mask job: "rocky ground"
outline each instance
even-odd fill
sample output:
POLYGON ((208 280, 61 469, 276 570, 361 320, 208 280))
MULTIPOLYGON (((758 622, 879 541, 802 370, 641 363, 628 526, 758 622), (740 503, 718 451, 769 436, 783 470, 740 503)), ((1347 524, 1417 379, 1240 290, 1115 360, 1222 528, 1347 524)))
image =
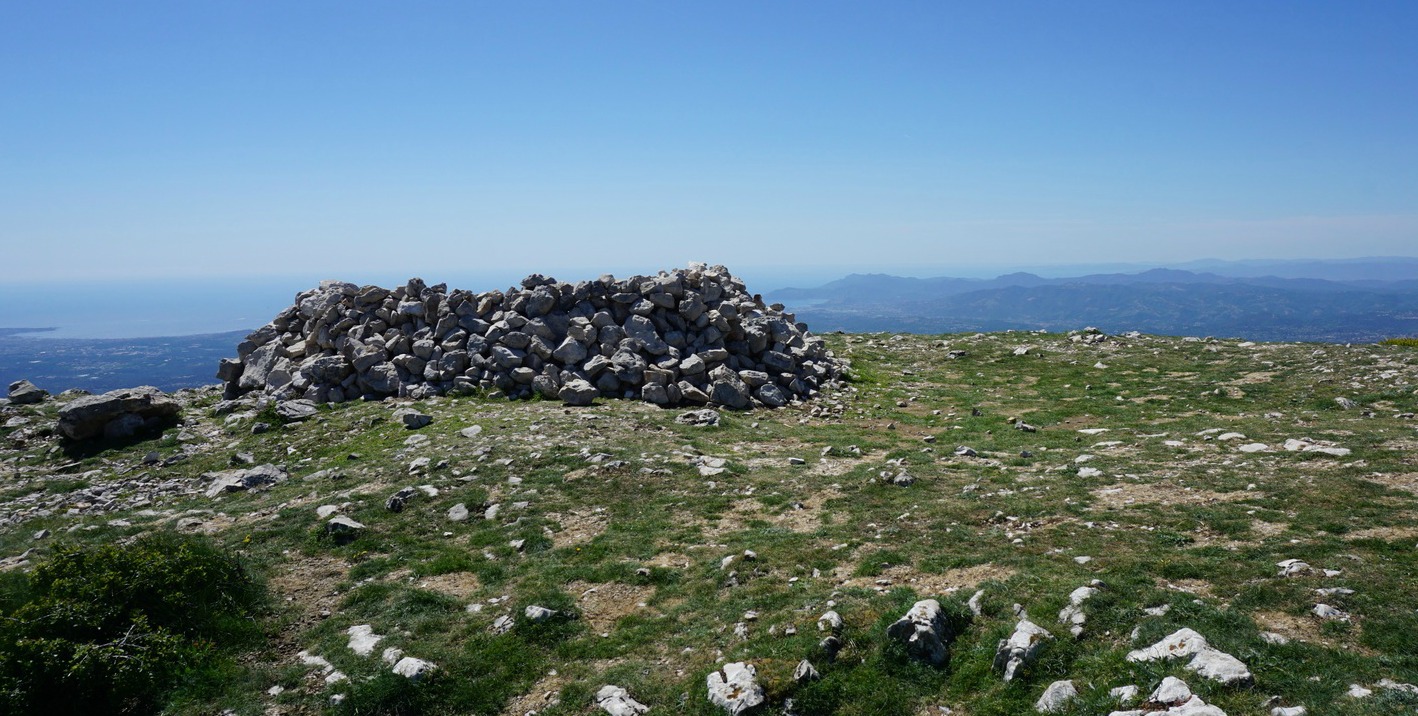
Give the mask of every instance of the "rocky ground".
POLYGON ((118 435, 64 439, 55 419, 72 394, 0 407, 0 569, 24 570, 63 542, 102 543, 160 529, 207 533, 244 559, 273 593, 266 647, 245 655, 223 693, 174 703, 172 713, 728 714, 733 713, 864 714, 1386 714, 1418 711, 1418 439, 1418 350, 1396 346, 1254 343, 1082 332, 928 336, 828 335, 828 348, 851 362, 851 381, 804 405, 708 415, 631 400, 599 399, 589 407, 473 396, 296 407, 222 399, 219 388, 176 393, 177 415, 158 410, 118 435))

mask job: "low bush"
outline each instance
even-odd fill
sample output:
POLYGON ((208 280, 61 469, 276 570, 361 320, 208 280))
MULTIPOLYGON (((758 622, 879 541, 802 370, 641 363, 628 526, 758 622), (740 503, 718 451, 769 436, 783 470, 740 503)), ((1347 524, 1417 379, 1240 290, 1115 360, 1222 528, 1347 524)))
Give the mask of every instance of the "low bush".
POLYGON ((160 709, 164 696, 183 679, 199 678, 202 668, 224 649, 247 642, 260 633, 254 618, 263 594, 238 561, 203 538, 154 533, 127 543, 88 548, 62 547, 32 571, 23 584, 12 584, 6 591, 9 596, 0 606, 0 714, 57 713, 151 713, 160 709))

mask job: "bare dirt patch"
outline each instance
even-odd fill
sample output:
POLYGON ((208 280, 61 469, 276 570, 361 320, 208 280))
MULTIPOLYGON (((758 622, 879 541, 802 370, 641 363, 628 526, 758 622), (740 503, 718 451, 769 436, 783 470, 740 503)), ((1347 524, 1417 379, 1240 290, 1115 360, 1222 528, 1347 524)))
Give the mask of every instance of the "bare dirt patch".
POLYGON ((608 521, 605 515, 590 508, 582 510, 573 510, 567 513, 547 513, 547 519, 558 522, 561 528, 552 535, 553 545, 559 547, 585 544, 606 531, 608 521))
POLYGON ((567 590, 574 595, 582 617, 595 633, 608 633, 620 619, 631 614, 647 610, 649 600, 654 596, 655 588, 650 586, 629 585, 615 582, 598 584, 580 581, 567 584, 567 590))
POLYGON ((688 569, 692 567, 694 560, 690 557, 682 553, 670 551, 664 551, 656 554, 644 564, 651 566, 668 569, 688 569))
POLYGON ((1273 371, 1259 371, 1245 374, 1238 378, 1226 382, 1225 385, 1248 385, 1269 383, 1278 374, 1273 371))
POLYGON ((1103 427, 1101 418, 1090 415, 1075 415, 1064 420, 1056 425, 1048 426, 1044 426, 1040 429, 1049 430, 1074 430, 1090 428, 1103 427))
POLYGON ((763 506, 758 500, 750 498, 735 501, 730 508, 720 515, 716 521, 706 521, 698 523, 705 538, 711 541, 716 541, 722 537, 745 529, 748 521, 756 519, 766 520, 770 517, 764 512, 763 506))
POLYGON ((292 624, 282 630, 281 649, 283 653, 292 654, 300 648, 297 641, 301 634, 320 620, 322 613, 334 612, 341 596, 336 587, 346 579, 350 566, 348 562, 325 555, 298 557, 287 563, 277 566, 268 580, 269 589, 279 602, 291 610, 295 617, 292 624))
POLYGON ((1133 483, 1119 483, 1094 490, 1095 507, 1117 509, 1139 504, 1198 505, 1213 504, 1260 498, 1262 493, 1251 491, 1218 492, 1160 483, 1145 484, 1133 483))
POLYGON ((1418 494, 1418 473, 1406 473, 1402 474, 1374 474, 1359 476, 1365 480, 1379 484, 1388 488, 1418 494))
POLYGON ((545 675, 534 684, 527 693, 515 697, 510 700, 501 712, 501 716, 524 716, 541 712, 558 704, 560 692, 567 682, 566 676, 554 672, 545 675))
POLYGON ((470 572, 455 572, 426 577, 417 581, 415 587, 441 593, 460 599, 466 599, 471 597, 481 589, 481 585, 476 575, 470 572))
POLYGON ((1391 526, 1387 527, 1376 527, 1353 531, 1344 534, 1344 538, 1350 540, 1367 539, 1390 540, 1407 540, 1418 538, 1418 527, 1412 526, 1391 526))
POLYGON ((1250 527, 1252 532, 1257 536, 1263 538, 1278 536, 1286 532, 1289 528, 1288 523, 1273 523, 1260 520, 1252 520, 1250 527))
POLYGON ((1292 640, 1331 647, 1337 646, 1336 642, 1323 636, 1320 629, 1320 622, 1312 617, 1300 617, 1280 612, 1259 612, 1252 615, 1260 629, 1280 634, 1292 640))
POLYGON ((1153 401, 1164 402, 1176 399, 1175 396, 1163 394, 1150 394, 1142 396, 1127 398, 1130 402, 1139 404, 1153 401))
POLYGON ((809 468, 809 474, 814 476, 833 477, 844 475, 862 462, 861 460, 839 459, 832 459, 824 458, 809 468))
POLYGON ((826 501, 840 497, 841 493, 832 487, 815 493, 800 502, 790 506, 780 514, 764 516, 767 520, 776 526, 800 533, 813 532, 822 525, 822 513, 826 501))
POLYGON ((844 581, 841 586, 874 589, 886 589, 902 586, 909 586, 922 596, 945 594, 963 589, 972 588, 985 581, 1003 581, 1015 575, 1015 570, 992 564, 984 564, 949 570, 940 574, 924 573, 909 565, 899 565, 887 568, 877 576, 852 578, 844 581))

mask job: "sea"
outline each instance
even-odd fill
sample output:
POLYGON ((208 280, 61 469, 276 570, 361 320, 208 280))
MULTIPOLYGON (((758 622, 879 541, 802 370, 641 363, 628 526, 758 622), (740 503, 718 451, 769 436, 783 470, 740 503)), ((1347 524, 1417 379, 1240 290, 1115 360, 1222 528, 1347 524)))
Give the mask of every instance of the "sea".
MULTIPOLYGON (((118 339, 163 337, 221 333, 259 328, 292 304, 297 294, 319 285, 321 276, 286 276, 156 279, 118 279, 99 281, 56 281, 41 283, 0 282, 0 336, 66 339, 118 339)), ((841 269, 812 269, 792 267, 775 267, 734 273, 746 282, 750 291, 764 293, 787 286, 816 286, 841 276, 841 269)), ((429 284, 445 283, 451 288, 479 292, 516 286, 529 271, 508 270, 465 271, 445 276, 426 274, 422 276, 429 284)), ((405 283, 409 277, 369 273, 337 278, 357 284, 373 284, 391 288, 405 283)), ((592 280, 607 272, 575 269, 545 273, 565 281, 592 280)), ((654 273, 645 269, 610 271, 615 276, 654 273)))

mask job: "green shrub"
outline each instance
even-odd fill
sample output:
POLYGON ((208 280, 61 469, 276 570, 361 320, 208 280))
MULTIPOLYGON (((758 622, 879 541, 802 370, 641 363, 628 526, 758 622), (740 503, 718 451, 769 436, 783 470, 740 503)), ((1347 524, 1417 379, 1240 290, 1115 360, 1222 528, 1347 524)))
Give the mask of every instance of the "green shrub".
POLYGON ((24 599, 7 599, 0 614, 0 713, 150 713, 160 709, 162 698, 178 681, 199 671, 224 646, 243 643, 259 632, 252 617, 261 600, 261 592, 239 563, 203 538, 154 533, 125 544, 90 548, 62 547, 32 572, 23 588, 13 586, 5 591, 24 599))
POLYGON ((1380 345, 1387 345, 1411 347, 1418 347, 1418 337, 1398 337, 1394 338, 1388 338, 1380 341, 1380 345))

